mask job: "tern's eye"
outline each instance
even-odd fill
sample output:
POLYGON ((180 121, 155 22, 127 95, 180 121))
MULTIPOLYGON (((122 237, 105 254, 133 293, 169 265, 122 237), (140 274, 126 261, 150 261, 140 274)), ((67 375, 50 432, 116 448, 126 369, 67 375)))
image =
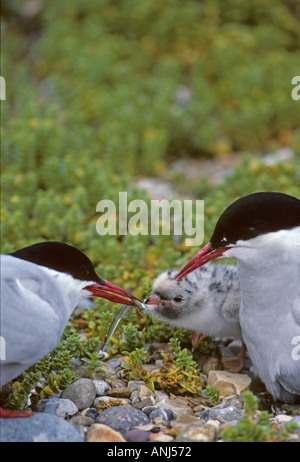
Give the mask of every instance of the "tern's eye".
POLYGON ((177 296, 173 298, 173 301, 178 302, 178 303, 182 302, 183 298, 182 296, 177 296))

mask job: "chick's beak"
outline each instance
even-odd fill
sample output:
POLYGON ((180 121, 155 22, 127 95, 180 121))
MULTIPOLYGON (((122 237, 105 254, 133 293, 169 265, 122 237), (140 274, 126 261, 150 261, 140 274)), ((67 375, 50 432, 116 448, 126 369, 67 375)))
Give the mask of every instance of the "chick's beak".
POLYGON ((146 299, 145 299, 144 303, 147 305, 165 305, 172 304, 169 301, 161 300, 158 296, 157 294, 152 294, 146 299))
POLYGON ((153 294, 151 295, 143 301, 147 305, 158 305, 162 302, 161 301, 156 294, 153 294))
POLYGON ((209 242, 193 257, 189 261, 179 272, 176 276, 174 280, 179 280, 181 279, 191 272, 207 263, 207 262, 221 256, 229 247, 225 247, 219 248, 212 250, 209 242))
POLYGON ((114 302, 123 304, 133 306, 135 305, 134 301, 139 301, 139 299, 130 293, 114 284, 101 278, 101 283, 93 284, 85 287, 85 289, 91 292, 94 296, 103 298, 114 302))

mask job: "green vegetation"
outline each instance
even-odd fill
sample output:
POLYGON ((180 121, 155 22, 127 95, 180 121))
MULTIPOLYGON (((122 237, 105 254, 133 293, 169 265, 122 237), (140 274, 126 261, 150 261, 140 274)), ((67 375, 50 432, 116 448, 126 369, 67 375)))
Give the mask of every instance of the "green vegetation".
POLYGON ((286 426, 285 431, 276 432, 270 419, 271 415, 266 411, 258 412, 258 401, 251 391, 245 391, 243 395, 244 405, 244 409, 246 412, 246 416, 238 421, 236 425, 230 425, 221 432, 222 439, 227 442, 266 442, 283 441, 287 435, 297 429, 297 423, 292 423, 286 426))
POLYGON ((171 352, 173 353, 174 359, 174 367, 171 367, 170 372, 165 375, 170 380, 176 381, 181 389, 180 393, 186 392, 196 394, 200 392, 202 388, 201 383, 202 379, 199 375, 199 369, 198 365, 188 353, 186 348, 182 349, 180 343, 179 339, 175 338, 171 338, 169 342, 171 352))
POLYGON ((128 380, 133 379, 140 379, 144 381, 150 389, 161 389, 178 394, 186 394, 191 395, 200 394, 202 387, 202 379, 199 375, 199 369, 197 364, 188 353, 186 348, 182 349, 178 338, 172 337, 169 342, 170 354, 161 353, 165 364, 161 367, 155 367, 150 371, 144 366, 147 361, 147 352, 142 348, 135 348, 133 352, 123 351, 126 356, 122 366, 126 371, 125 376, 128 380))
POLYGON ((207 385, 205 389, 202 391, 201 395, 206 398, 207 398, 211 405, 214 406, 220 403, 221 402, 220 397, 220 391, 216 388, 209 385, 207 385))
MULTIPOLYGON (((2 75, 6 78, 6 101, 1 101, 2 119, 1 245, 3 254, 42 240, 59 240, 77 246, 90 257, 100 275, 132 292, 142 299, 150 294, 152 280, 164 269, 181 266, 196 250, 184 245, 184 237, 128 235, 98 236, 96 229, 98 200, 111 199, 117 206, 119 192, 127 191, 129 201, 143 198, 149 205, 150 197, 136 185, 139 178, 154 176, 168 180, 181 197, 205 198, 205 242, 209 239, 218 215, 236 198, 258 190, 275 190, 299 196, 300 174, 300 102, 291 99, 292 77, 299 74, 300 51, 299 12, 293 0, 252 0, 246 3, 239 0, 176 0, 161 2, 150 0, 88 0, 36 2, 36 11, 26 2, 12 0, 3 7, 2 75), (216 162, 233 154, 240 155, 229 175, 216 184, 202 170, 192 179, 183 171, 169 169, 174 161, 209 159, 216 162), (275 152, 281 148, 289 148, 293 154, 291 158, 273 163, 266 163, 262 155, 275 152)), ((124 369, 131 374, 138 373, 148 384, 182 393, 201 393, 197 368, 190 356, 177 342, 188 342, 188 333, 148 318, 131 309, 119 324, 111 342, 111 355, 127 350, 129 361, 124 369), (171 342, 172 354, 165 358, 168 367, 155 376, 143 371, 143 343, 155 341, 171 342)), ((73 357, 81 359, 90 375, 101 367, 97 352, 103 344, 107 330, 119 306, 103 300, 96 300, 94 309, 73 316, 56 350, 13 381, 7 403, 12 408, 23 408, 31 390, 35 388, 31 400, 50 395, 76 379, 72 366, 73 357)), ((253 415, 248 414, 246 431, 254 438, 265 438, 265 421, 259 421, 260 433, 252 429, 253 415)), ((202 392, 214 403, 218 396, 208 388, 202 392)))

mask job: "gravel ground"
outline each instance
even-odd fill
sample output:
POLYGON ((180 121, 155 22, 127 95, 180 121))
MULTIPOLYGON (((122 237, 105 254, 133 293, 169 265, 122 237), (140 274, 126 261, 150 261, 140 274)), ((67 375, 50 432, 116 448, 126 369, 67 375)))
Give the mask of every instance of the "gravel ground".
POLYGON ((123 442, 138 443, 142 442, 173 443, 215 442, 222 441, 221 432, 227 425, 236 425, 239 420, 245 416, 241 394, 246 389, 252 389, 260 401, 257 416, 264 410, 272 413, 271 422, 277 433, 283 431, 287 423, 294 422, 298 423, 298 429, 286 437, 285 441, 300 441, 300 406, 274 403, 269 394, 251 378, 249 360, 242 373, 238 374, 215 368, 219 366, 218 358, 200 354, 197 362, 203 362, 201 374, 205 384, 209 383, 216 384, 221 392, 221 402, 213 406, 208 399, 201 396, 176 395, 162 390, 151 391, 142 380, 127 380, 121 365, 125 357, 108 359, 104 364, 101 373, 94 373, 93 378, 81 377, 56 396, 40 399, 33 410, 34 414, 30 417, 9 419, 5 418, 0 420, 1 442, 103 442, 118 443, 123 442))

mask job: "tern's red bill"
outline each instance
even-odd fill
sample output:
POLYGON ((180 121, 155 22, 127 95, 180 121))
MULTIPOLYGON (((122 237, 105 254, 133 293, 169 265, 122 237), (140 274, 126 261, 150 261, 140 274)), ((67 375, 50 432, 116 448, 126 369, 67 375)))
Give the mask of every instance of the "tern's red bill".
POLYGON ((212 250, 209 242, 193 257, 190 260, 179 272, 174 279, 179 280, 186 276, 186 275, 210 261, 221 256, 229 247, 225 247, 219 248, 212 250))
POLYGON ((93 284, 84 288, 89 291, 95 296, 100 297, 117 303, 121 303, 127 305, 134 306, 134 300, 139 300, 135 296, 123 289, 117 286, 106 280, 102 279, 104 284, 93 284))

